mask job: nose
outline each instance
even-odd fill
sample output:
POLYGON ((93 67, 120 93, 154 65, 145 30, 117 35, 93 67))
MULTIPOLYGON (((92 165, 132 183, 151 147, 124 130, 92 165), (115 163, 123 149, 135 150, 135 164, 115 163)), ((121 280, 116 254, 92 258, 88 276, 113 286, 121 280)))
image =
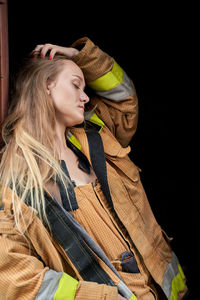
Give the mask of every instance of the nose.
POLYGON ((81 89, 80 100, 85 103, 89 102, 90 99, 89 98, 86 93, 82 90, 81 89))

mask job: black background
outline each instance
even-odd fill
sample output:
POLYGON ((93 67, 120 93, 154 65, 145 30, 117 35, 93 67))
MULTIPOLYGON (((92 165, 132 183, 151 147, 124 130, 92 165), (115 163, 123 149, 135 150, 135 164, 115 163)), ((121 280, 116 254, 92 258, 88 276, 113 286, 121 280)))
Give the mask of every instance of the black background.
POLYGON ((190 110, 193 103, 189 82, 192 75, 189 69, 192 59, 191 49, 193 45, 192 34, 195 28, 193 17, 193 11, 186 4, 175 7, 174 4, 150 4, 134 2, 94 2, 42 1, 10 1, 8 3, 10 69, 11 87, 13 76, 19 68, 23 58, 38 44, 49 43, 70 46, 72 42, 81 37, 87 36, 103 50, 113 56, 134 81, 139 100, 139 122, 137 131, 131 143, 132 150, 131 157, 136 164, 142 169, 141 178, 154 213, 158 222, 167 233, 174 238, 171 245, 179 258, 187 277, 192 300, 195 288, 195 270, 199 263, 199 239, 197 181, 194 174, 196 159, 192 134, 194 130, 194 110, 190 110))

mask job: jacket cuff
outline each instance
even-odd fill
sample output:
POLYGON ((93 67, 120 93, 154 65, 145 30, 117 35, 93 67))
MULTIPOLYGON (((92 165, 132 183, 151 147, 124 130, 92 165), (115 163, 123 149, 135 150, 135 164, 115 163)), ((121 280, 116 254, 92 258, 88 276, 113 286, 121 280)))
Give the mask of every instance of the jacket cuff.
POLYGON ((98 284, 94 282, 80 281, 78 287, 76 291, 75 300, 86 300, 84 299, 91 300, 103 300, 101 299, 108 300, 116 300, 118 296, 118 290, 116 286, 110 286, 103 284, 98 284))
POLYGON ((73 61, 81 68, 84 74, 87 83, 88 82, 92 81, 100 77, 108 72, 112 69, 114 62, 113 58, 104 52, 97 46, 87 37, 83 37, 72 44, 71 47, 78 49, 80 51, 74 58, 73 56, 73 61))

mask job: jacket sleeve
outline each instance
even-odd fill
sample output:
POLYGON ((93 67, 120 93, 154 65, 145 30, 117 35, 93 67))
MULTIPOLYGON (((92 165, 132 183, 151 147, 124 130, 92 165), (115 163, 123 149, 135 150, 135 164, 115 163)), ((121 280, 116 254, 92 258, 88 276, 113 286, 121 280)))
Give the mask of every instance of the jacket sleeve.
MULTIPOLYGON (((82 300, 89 299, 106 299, 117 300, 117 287, 111 287, 103 284, 101 285, 91 282, 82 281, 78 281, 64 272, 58 272, 47 267, 44 264, 31 245, 31 243, 24 235, 16 234, 8 222, 7 224, 3 221, 5 226, 2 231, 0 227, 0 300, 10 299, 11 300, 19 299, 54 300, 61 300, 66 299, 70 300, 75 299, 82 300)), ((3 216, 3 211, 1 211, 0 218, 0 224, 3 216)))
POLYGON ((137 128, 138 116, 138 101, 134 85, 125 72, 114 59, 104 52, 92 42, 89 38, 85 37, 80 39, 71 45, 81 51, 73 59, 76 64, 82 69, 88 86, 94 90, 96 95, 91 100, 91 104, 94 108, 96 104, 97 106, 95 111, 114 135, 123 147, 127 147, 137 128))

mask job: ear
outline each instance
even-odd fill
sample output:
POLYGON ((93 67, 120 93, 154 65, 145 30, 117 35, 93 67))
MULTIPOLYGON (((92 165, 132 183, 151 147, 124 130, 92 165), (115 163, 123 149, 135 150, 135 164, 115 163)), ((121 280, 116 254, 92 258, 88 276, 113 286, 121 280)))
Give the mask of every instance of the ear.
POLYGON ((54 88, 56 83, 54 82, 56 81, 50 81, 52 82, 48 82, 47 85, 47 92, 50 96, 51 93, 51 90, 54 88))

